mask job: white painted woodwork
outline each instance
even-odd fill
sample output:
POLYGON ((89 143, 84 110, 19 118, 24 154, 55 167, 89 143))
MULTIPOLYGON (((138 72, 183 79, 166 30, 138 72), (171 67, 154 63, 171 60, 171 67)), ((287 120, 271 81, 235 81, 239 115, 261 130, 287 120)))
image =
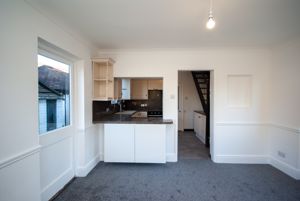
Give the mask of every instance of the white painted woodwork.
POLYGON ((149 125, 137 124, 135 127, 135 162, 140 163, 165 163, 166 161, 166 126, 164 125, 149 125))
POLYGON ((104 127, 104 162, 134 162, 134 125, 132 124, 105 124, 104 127))
POLYGON ((136 99, 140 100, 142 99, 144 100, 148 99, 148 80, 146 79, 131 79, 131 99, 136 99))
POLYGON ((181 113, 178 120, 178 124, 182 127, 178 126, 178 128, 182 128, 182 130, 187 129, 192 129, 193 127, 193 122, 194 118, 193 117, 194 111, 203 111, 202 103, 201 103, 197 89, 193 79, 192 74, 190 71, 179 71, 178 74, 178 81, 179 85, 178 96, 179 106, 181 113))
POLYGON ((183 107, 184 109, 183 102, 183 87, 181 82, 179 80, 178 85, 178 129, 179 131, 183 131, 184 129, 184 118, 183 107))
POLYGON ((163 90, 163 80, 161 79, 149 79, 148 82, 148 90, 163 90))
POLYGON ((197 137, 204 143, 205 143, 206 137, 206 116, 202 114, 195 112, 194 113, 194 130, 196 134, 197 137))

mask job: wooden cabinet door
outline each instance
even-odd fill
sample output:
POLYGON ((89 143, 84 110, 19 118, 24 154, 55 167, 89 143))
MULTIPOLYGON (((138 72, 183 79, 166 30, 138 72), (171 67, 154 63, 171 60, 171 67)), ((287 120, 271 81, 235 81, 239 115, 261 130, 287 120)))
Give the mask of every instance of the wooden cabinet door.
POLYGON ((148 99, 148 80, 144 79, 131 79, 131 99, 148 99))
POLYGON ((151 90, 162 90, 163 88, 163 80, 161 79, 149 79, 148 82, 148 89, 151 90))
POLYGON ((122 80, 118 78, 115 78, 114 81, 114 99, 121 99, 122 97, 122 80))
POLYGON ((165 163, 166 161, 166 126, 164 125, 153 125, 137 124, 135 127, 135 162, 146 163, 165 163))
POLYGON ((104 127, 104 162, 133 162, 135 161, 134 152, 135 139, 134 138, 134 125, 132 124, 105 124, 104 127))

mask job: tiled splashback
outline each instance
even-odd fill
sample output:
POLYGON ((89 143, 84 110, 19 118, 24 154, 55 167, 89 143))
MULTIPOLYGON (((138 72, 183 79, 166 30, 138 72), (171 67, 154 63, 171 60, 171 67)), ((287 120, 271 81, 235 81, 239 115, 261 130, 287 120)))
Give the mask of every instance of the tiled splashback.
POLYGON ((93 101, 93 119, 95 119, 105 115, 111 114, 119 111, 119 105, 116 104, 114 105, 111 104, 111 101, 93 101))
MULTIPOLYGON (((93 119, 96 119, 102 116, 111 114, 120 111, 119 105, 117 104, 111 104, 111 101, 93 101, 93 119)), ((143 111, 147 111, 148 101, 149 100, 122 100, 122 104, 123 110, 130 110, 143 111)))
POLYGON ((126 110, 130 110, 143 111, 147 111, 148 101, 149 100, 125 100, 123 105, 123 109, 126 110))

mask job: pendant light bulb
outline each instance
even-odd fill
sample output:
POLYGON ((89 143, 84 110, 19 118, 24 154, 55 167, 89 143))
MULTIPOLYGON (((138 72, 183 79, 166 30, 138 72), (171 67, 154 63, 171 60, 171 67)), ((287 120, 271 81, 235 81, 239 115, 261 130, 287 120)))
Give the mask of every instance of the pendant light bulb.
POLYGON ((206 24, 206 28, 209 29, 213 29, 214 28, 216 23, 215 22, 212 12, 212 0, 210 0, 210 5, 209 16, 208 20, 206 24))
POLYGON ((214 28, 216 23, 215 22, 214 18, 213 17, 211 13, 209 16, 209 18, 206 24, 207 29, 213 29, 214 28))

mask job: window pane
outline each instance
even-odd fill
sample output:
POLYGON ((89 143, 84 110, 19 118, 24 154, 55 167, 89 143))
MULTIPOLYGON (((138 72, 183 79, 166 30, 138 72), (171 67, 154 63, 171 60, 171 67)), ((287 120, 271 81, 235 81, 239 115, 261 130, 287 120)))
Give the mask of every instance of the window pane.
POLYGON ((66 64, 57 61, 41 55, 38 55, 38 78, 39 106, 39 132, 40 134, 59 128, 66 126, 70 124, 70 66, 66 64))

